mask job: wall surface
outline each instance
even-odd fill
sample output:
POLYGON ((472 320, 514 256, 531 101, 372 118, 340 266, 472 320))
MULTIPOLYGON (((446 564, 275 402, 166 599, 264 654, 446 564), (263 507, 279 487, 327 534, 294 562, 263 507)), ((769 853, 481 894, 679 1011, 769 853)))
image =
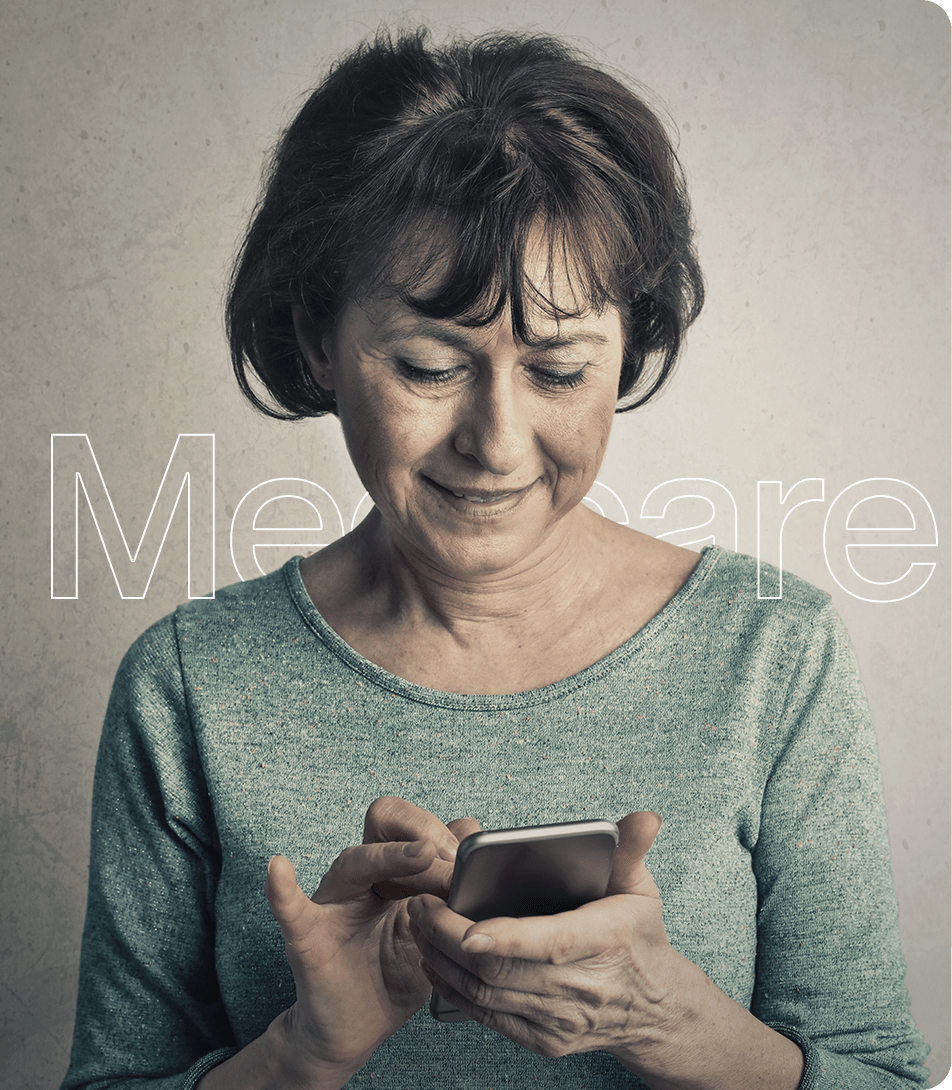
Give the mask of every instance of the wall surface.
MULTIPOLYGON (((229 547, 229 523, 244 494, 273 477, 307 478, 333 496, 348 526, 361 496, 333 420, 284 426, 252 415, 233 387, 221 332, 220 297, 230 256, 255 197, 262 156, 326 62, 384 20, 472 32, 511 26, 555 31, 654 91, 676 130, 692 192, 709 295, 674 384, 654 406, 618 419, 595 498, 611 516, 685 543, 713 534, 719 541, 738 548, 757 551, 758 481, 813 481, 784 526, 782 564, 832 593, 856 643, 878 730, 914 1016, 930 1042, 935 1083, 949 1071, 949 280, 949 21, 926 0, 588 0, 427 2, 410 9, 299 0, 49 0, 33 5, 11 0, 0 9, 0 116, 4 145, 0 214, 6 246, 0 281, 2 408, 2 626, 0 1000, 0 1084, 24 1089, 55 1086, 67 1067, 84 905, 92 769, 103 709, 120 655, 138 633, 188 595, 183 513, 176 514, 145 599, 121 598, 87 508, 80 505, 78 598, 50 598, 50 435, 87 432, 128 541, 138 543, 178 434, 215 434, 215 585, 237 579, 229 547), (651 489, 682 477, 703 482, 669 486, 668 496, 698 492, 713 501, 716 520, 702 531, 678 533, 710 515, 705 500, 679 499, 660 520, 641 516, 651 489), (907 547, 853 550, 854 574, 845 563, 849 509, 877 492, 894 497, 860 504, 851 522, 880 546, 909 540, 907 547), (929 581, 899 601, 880 601, 912 562, 937 565, 929 581), (934 515, 938 545, 928 545, 934 515)), ((763 489, 762 556, 779 561, 779 521, 763 489)), ((284 552, 259 548, 261 567, 274 567, 284 552)), ((236 544, 247 568, 251 538, 236 544)))

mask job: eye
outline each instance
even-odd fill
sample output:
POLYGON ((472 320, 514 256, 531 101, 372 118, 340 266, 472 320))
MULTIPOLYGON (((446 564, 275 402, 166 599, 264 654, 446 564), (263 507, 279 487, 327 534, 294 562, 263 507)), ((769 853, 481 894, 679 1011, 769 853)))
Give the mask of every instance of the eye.
POLYGON ((535 382, 549 389, 570 389, 575 388, 583 384, 585 380, 584 375, 586 364, 572 372, 565 372, 537 366, 530 367, 529 369, 535 382))
POLYGON ((416 383, 427 385, 435 385, 447 383, 455 379, 460 368, 456 367, 437 369, 417 366, 402 358, 397 357, 395 361, 399 373, 404 377, 416 383))

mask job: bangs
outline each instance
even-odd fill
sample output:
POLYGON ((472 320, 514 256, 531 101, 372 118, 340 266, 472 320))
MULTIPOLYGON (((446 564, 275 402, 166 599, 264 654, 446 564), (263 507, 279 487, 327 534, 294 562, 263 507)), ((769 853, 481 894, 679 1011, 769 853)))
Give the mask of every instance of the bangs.
POLYGON ((597 238, 604 231, 605 219, 598 220, 590 227, 569 221, 542 221, 538 216, 522 223, 494 222, 487 216, 451 217, 426 214, 399 236, 388 257, 376 256, 373 272, 366 268, 354 270, 353 297, 394 296, 424 317, 456 321, 467 328, 493 324, 508 307, 514 334, 525 344, 533 343, 532 317, 559 320, 600 313, 611 305, 626 313, 624 285, 620 283, 609 238, 597 238))
MULTIPOLYGON (((508 305, 515 334, 527 344, 532 340, 531 314, 543 314, 556 320, 602 310, 612 304, 625 313, 637 296, 652 289, 651 261, 637 241, 654 233, 635 230, 630 215, 632 181, 588 134, 583 134, 563 116, 528 133, 520 123, 489 116, 489 111, 458 108, 434 118, 435 103, 418 104, 419 122, 407 124, 380 144, 369 140, 360 152, 370 185, 354 197, 355 208, 381 210, 362 221, 358 239, 351 237, 353 260, 346 277, 351 297, 381 294, 397 296, 424 316, 478 326, 492 323, 508 305)), ((639 191, 637 207, 650 214, 651 194, 639 191)))

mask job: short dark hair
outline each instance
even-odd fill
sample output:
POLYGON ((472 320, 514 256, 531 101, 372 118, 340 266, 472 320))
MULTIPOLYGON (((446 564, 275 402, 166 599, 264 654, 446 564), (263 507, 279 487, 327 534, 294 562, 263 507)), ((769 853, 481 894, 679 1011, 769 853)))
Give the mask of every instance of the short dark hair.
POLYGON ((618 410, 641 406, 664 384, 676 361, 686 329, 702 308, 703 282, 695 253, 683 172, 663 125, 641 97, 556 38, 503 32, 435 47, 420 30, 396 37, 381 32, 340 59, 279 139, 263 192, 235 263, 225 312, 233 364, 241 389, 257 408, 276 418, 297 419, 335 411, 334 394, 316 384, 295 338, 291 307, 303 304, 318 331, 329 330, 346 299, 386 288, 425 315, 479 325, 494 321, 508 303, 516 336, 531 343, 526 300, 557 317, 568 316, 524 276, 527 240, 541 226, 549 246, 550 269, 567 268, 580 311, 616 305, 622 313, 625 341, 618 410), (250 382, 249 365, 271 396, 263 399, 250 382), (435 263, 447 270, 436 286, 425 276, 435 263))

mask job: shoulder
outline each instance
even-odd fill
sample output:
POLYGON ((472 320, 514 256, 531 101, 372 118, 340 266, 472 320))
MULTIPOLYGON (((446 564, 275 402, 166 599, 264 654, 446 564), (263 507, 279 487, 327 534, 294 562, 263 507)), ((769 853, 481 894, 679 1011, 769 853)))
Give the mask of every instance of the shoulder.
POLYGON ((705 632, 710 643, 730 652, 732 657, 749 662, 772 663, 774 669, 785 673, 808 664, 811 668, 838 658, 852 671, 852 650, 846 629, 827 592, 792 574, 758 562, 756 558, 715 547, 706 549, 679 596, 681 617, 699 632, 705 632))
POLYGON ((155 767, 185 767, 195 762, 193 734, 230 687, 246 685, 250 662, 258 663, 271 647, 280 655, 296 633, 288 631, 297 615, 284 568, 263 577, 219 589, 214 598, 192 599, 154 623, 135 640, 122 659, 111 689, 100 750, 111 750, 130 767, 147 758, 155 767))
POLYGON ((189 657, 193 650, 226 647, 240 649, 247 646, 253 637, 257 641, 270 639, 278 632, 285 633, 296 612, 289 585, 292 566, 297 561, 290 561, 283 567, 257 579, 233 584, 216 590, 213 597, 190 599, 146 629, 134 642, 124 656, 116 683, 130 683, 143 674, 154 676, 170 671, 180 673, 183 657, 189 657))
POLYGON ((783 691, 789 719, 818 699, 833 716, 852 705, 864 721, 868 716, 865 693, 856 657, 847 629, 826 592, 795 575, 758 562, 755 558, 719 549, 705 552, 702 561, 704 613, 710 639, 729 652, 737 668, 757 685, 779 686, 776 695, 783 691), (782 589, 777 597, 758 597, 758 565, 763 586, 782 589))
POLYGON ((704 593, 714 599, 719 599, 739 612, 758 611, 763 614, 774 614, 790 624, 801 620, 811 624, 820 614, 832 611, 831 599, 828 593, 791 573, 762 562, 753 557, 717 547, 712 547, 704 550, 698 567, 704 576, 704 593))
POLYGON ((171 616, 178 628, 194 628, 234 630, 236 626, 245 627, 267 624, 270 617, 285 619, 289 610, 293 608, 288 585, 298 560, 290 560, 282 567, 257 579, 234 583, 216 590, 213 597, 193 599, 179 606, 171 616))

